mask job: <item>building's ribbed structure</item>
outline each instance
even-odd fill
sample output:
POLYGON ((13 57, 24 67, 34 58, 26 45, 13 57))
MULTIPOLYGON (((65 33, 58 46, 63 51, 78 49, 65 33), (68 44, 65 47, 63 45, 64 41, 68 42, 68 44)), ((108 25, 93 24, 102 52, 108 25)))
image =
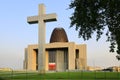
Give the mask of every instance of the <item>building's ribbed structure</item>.
POLYGON ((68 42, 68 40, 65 30, 62 28, 55 28, 52 33, 50 40, 50 43, 57 42, 68 42))

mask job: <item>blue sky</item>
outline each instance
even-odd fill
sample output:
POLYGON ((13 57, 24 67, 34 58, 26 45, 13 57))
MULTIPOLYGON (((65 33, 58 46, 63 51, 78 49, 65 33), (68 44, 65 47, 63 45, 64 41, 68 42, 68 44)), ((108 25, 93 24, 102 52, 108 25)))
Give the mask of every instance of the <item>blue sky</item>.
POLYGON ((46 24, 46 43, 49 43, 50 36, 52 31, 55 27, 62 27, 65 29, 68 36, 68 38, 70 42, 74 42, 78 44, 87 44, 87 57, 88 65, 92 66, 96 65, 97 66, 106 67, 110 66, 119 65, 120 63, 116 59, 115 57, 116 53, 109 53, 109 43, 106 43, 106 37, 104 36, 97 42, 96 43, 95 36, 94 34, 93 38, 88 41, 83 41, 83 39, 79 38, 78 39, 78 34, 75 30, 74 28, 70 28, 70 21, 69 17, 70 17, 73 11, 74 10, 69 10, 68 8, 71 0, 1 0, 0 3, 0 68, 5 67, 9 67, 15 69, 22 69, 23 67, 24 52, 24 48, 27 47, 28 44, 37 44, 38 40, 38 24, 30 25, 27 23, 27 17, 30 16, 38 15, 38 4, 44 3, 46 7, 46 13, 56 13, 58 17, 57 20, 59 21, 55 22, 51 22, 46 24))

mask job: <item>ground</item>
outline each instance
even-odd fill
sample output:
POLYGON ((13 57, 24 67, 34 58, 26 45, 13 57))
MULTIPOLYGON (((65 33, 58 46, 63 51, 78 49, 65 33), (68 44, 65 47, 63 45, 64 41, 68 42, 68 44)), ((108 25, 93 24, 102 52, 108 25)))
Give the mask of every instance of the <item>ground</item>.
POLYGON ((39 74, 38 72, 34 72, 22 71, 8 71, 10 72, 6 71, 0 71, 0 80, 120 80, 120 72, 86 72, 82 71, 76 72, 55 72, 43 74, 39 74))

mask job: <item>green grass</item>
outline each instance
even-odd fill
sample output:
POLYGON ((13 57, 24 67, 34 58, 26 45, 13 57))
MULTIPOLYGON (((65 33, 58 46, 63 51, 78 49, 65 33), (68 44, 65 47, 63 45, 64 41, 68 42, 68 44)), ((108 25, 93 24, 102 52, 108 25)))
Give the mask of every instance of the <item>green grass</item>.
POLYGON ((37 72, 21 72, 15 71, 17 72, 0 72, 0 80, 120 80, 120 73, 116 72, 58 72, 52 73, 40 74, 37 72))

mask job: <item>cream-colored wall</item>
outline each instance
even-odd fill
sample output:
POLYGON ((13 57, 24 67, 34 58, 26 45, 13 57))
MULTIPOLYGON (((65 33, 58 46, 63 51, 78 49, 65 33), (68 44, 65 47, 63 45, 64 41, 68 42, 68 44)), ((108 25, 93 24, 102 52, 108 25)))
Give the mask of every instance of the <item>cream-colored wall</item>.
POLYGON ((80 44, 82 45, 77 45, 76 48, 77 49, 79 50, 79 54, 80 62, 80 68, 81 70, 86 69, 87 69, 87 54, 85 53, 87 53, 86 49, 87 51, 86 46, 85 44, 80 44))
POLYGON ((68 49, 68 69, 71 70, 75 70, 75 44, 74 43, 70 43, 68 49))
POLYGON ((64 71, 65 70, 64 67, 65 69, 64 62, 64 51, 62 50, 57 50, 56 53, 56 70, 59 71, 64 71))
MULTIPOLYGON (((61 48, 68 48, 68 69, 71 70, 75 70, 75 53, 77 48, 79 51, 79 57, 80 65, 80 69, 86 69, 87 65, 87 54, 85 53, 87 53, 86 49, 86 45, 84 44, 77 45, 73 42, 55 42, 57 43, 53 43, 47 44, 45 45, 46 49, 47 49, 46 52, 45 51, 46 55, 46 64, 45 69, 48 70, 48 59, 49 61, 48 56, 48 51, 47 50, 48 50, 52 48, 58 48, 56 49, 61 48)), ((34 49, 38 49, 38 45, 29 45, 27 49, 27 59, 24 60, 27 61, 28 65, 27 64, 28 70, 36 70, 36 53, 34 49)))
POLYGON ((37 49, 37 46, 29 45, 28 48, 28 70, 36 70, 36 53, 34 49, 35 49, 35 46, 37 49))

